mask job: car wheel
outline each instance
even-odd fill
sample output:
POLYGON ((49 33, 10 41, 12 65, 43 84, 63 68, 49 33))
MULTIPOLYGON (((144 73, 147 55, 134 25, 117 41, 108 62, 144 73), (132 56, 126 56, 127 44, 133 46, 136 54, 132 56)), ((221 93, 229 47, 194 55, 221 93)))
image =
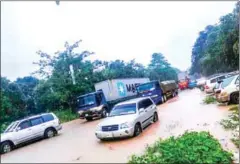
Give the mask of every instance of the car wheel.
POLYGON ((158 120, 158 115, 156 111, 153 116, 153 122, 157 122, 158 120))
POLYGON ((239 93, 233 93, 231 96, 231 102, 234 104, 238 104, 239 102, 239 93))
POLYGON ((138 136, 142 131, 141 125, 138 123, 137 123, 134 128, 134 136, 138 136))
POLYGON ((1 152, 2 154, 7 153, 11 151, 12 151, 13 147, 13 146, 10 142, 6 141, 7 142, 3 142, 1 145, 1 152))
POLYGON ((52 128, 48 128, 47 130, 46 128, 45 135, 44 133, 45 138, 51 138, 55 136, 56 135, 56 131, 52 128))
POLYGON ((94 119, 91 117, 86 117, 87 122, 88 121, 92 121, 94 119))
POLYGON ((107 114, 106 109, 107 108, 104 108, 101 115, 102 118, 105 118, 107 114))

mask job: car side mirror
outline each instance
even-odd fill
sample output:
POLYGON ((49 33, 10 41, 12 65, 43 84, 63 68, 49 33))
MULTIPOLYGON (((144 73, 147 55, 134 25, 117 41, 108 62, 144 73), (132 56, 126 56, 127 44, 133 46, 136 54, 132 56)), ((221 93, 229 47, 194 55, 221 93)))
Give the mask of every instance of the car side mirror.
POLYGON ((140 108, 139 110, 139 114, 143 113, 144 112, 144 108, 140 108))
POLYGON ((220 80, 216 82, 219 83, 219 84, 224 81, 220 80))
POLYGON ((18 127, 14 130, 17 132, 22 129, 19 127, 18 127))

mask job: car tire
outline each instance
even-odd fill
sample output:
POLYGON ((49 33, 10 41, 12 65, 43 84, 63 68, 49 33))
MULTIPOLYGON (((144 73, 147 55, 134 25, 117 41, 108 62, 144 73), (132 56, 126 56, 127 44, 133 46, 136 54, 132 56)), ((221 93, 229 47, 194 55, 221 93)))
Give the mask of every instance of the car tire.
POLYGON ((45 130, 44 137, 46 138, 50 138, 54 137, 57 133, 55 129, 53 128, 49 128, 45 130))
POLYGON ((94 119, 91 117, 86 117, 87 122, 88 121, 92 121, 94 119))
POLYGON ((13 147, 12 143, 8 141, 4 141, 6 142, 1 143, 0 150, 1 148, 0 152, 1 150, 1 154, 4 154, 9 152, 12 151, 13 147))
POLYGON ((234 104, 238 104, 239 102, 239 93, 233 93, 230 98, 230 102, 234 104))
POLYGON ((102 115, 101 113, 101 118, 105 118, 107 114, 107 112, 106 108, 103 108, 102 115))
POLYGON ((133 136, 135 137, 139 135, 140 133, 141 135, 142 129, 140 123, 136 123, 138 124, 135 124, 134 131, 134 135, 133 136))
POLYGON ((158 120, 158 115, 156 111, 153 116, 153 122, 157 122, 158 120))

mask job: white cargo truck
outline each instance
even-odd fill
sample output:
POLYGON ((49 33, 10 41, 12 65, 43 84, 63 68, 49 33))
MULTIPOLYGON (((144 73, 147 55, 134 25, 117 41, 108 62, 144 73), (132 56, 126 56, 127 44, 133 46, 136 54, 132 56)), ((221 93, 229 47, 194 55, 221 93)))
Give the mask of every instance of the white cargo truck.
POLYGON ((115 79, 103 81, 95 84, 95 88, 96 92, 89 93, 81 96, 77 97, 77 111, 78 113, 80 118, 83 119, 91 120, 95 117, 102 117, 102 118, 106 117, 106 113, 107 113, 111 110, 110 107, 112 103, 108 103, 116 100, 120 100, 128 97, 130 98, 133 96, 137 95, 137 91, 136 89, 138 85, 151 81, 147 78, 130 78, 128 79, 115 79))
POLYGON ((127 79, 115 79, 103 81, 95 84, 95 91, 102 90, 104 94, 107 101, 111 101, 119 99, 126 97, 133 96, 137 94, 137 92, 136 87, 140 84, 146 83, 150 81, 149 78, 131 78, 127 79))

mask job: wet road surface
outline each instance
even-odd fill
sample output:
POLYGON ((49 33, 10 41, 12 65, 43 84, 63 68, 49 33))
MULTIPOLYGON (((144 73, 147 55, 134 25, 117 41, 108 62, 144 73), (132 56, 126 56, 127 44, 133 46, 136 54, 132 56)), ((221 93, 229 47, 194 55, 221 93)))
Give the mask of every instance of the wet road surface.
POLYGON ((158 106, 159 121, 151 125, 142 132, 138 137, 120 140, 101 142, 95 136, 94 132, 96 125, 102 120, 96 120, 89 122, 82 120, 77 120, 63 124, 63 129, 58 136, 50 139, 39 141, 17 149, 7 154, 1 155, 1 162, 20 163, 31 163, 35 162, 42 163, 60 162, 65 163, 69 162, 84 163, 116 163, 127 162, 129 156, 136 152, 138 154, 143 152, 147 144, 151 144, 159 138, 166 138, 173 135, 176 136, 185 132, 185 130, 208 131, 217 138, 225 149, 234 152, 238 151, 230 140, 231 136, 231 132, 223 130, 219 123, 222 118, 226 118, 229 112, 227 107, 214 104, 208 105, 201 104, 204 97, 204 93, 197 89, 187 90, 180 93, 178 97, 171 99, 164 104, 158 106))

